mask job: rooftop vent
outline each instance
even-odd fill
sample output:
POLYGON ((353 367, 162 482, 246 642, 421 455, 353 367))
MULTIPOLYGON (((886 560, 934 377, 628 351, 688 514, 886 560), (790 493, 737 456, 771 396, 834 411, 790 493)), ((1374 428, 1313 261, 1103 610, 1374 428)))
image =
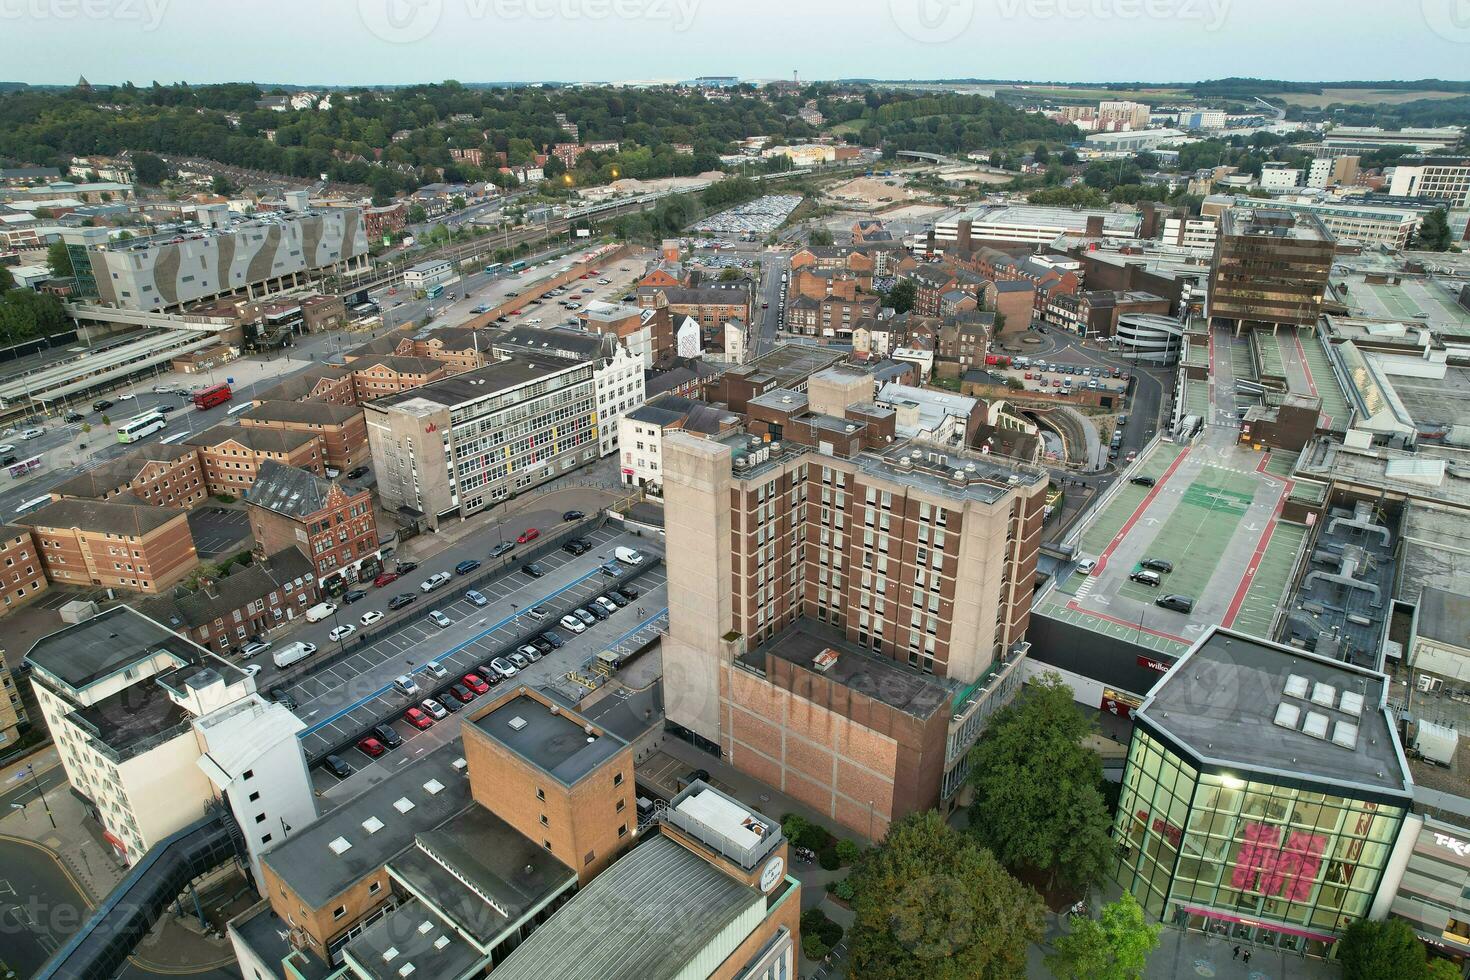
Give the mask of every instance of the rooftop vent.
POLYGON ((526 727, 527 723, 525 719, 519 715, 511 719, 508 723, 508 727, 514 731, 520 731, 526 727))
POLYGON ((457 771, 464 772, 467 768, 467 760, 462 757, 454 760, 453 766, 457 771))
POLYGON ((390 946, 382 954, 382 959, 386 962, 390 962, 400 955, 399 951, 396 947, 390 946))
POLYGON ((1300 717, 1300 709, 1294 704, 1283 702, 1278 705, 1273 721, 1277 725, 1286 729, 1296 730, 1300 717))
POLYGON ((1364 696, 1358 692, 1344 691, 1341 696, 1339 708, 1342 712, 1356 716, 1361 715, 1364 702, 1364 696))
POLYGON ((415 804, 406 797, 401 797, 393 804, 395 809, 399 812, 405 814, 414 808, 415 804))
POLYGON ((414 973, 416 969, 412 963, 405 963, 398 971, 398 976, 405 978, 414 973))
POLYGON ((340 855, 351 849, 352 845, 346 838, 341 836, 331 841, 328 846, 334 854, 340 855))
POLYGON ((370 835, 382 829, 384 825, 382 821, 375 816, 371 816, 362 822, 361 825, 370 835))
POLYGON ((450 941, 447 936, 441 935, 434 942, 434 949, 443 951, 442 950, 449 945, 450 941))
POLYGON ((1350 722, 1339 721, 1333 727, 1332 742, 1339 746, 1350 749, 1355 749, 1358 735, 1358 726, 1350 722))
POLYGON ((1337 699, 1336 689, 1330 685, 1318 682, 1314 685, 1311 697, 1313 703, 1327 707, 1333 706, 1337 699))
POLYGON ((432 931, 434 927, 431 921, 427 920, 422 921, 417 928, 418 933, 422 935, 432 931))
POLYGON ((423 784, 423 788, 431 795, 436 795, 444 789, 444 785, 435 779, 432 779, 423 784))
POLYGON ((1298 698, 1306 698, 1309 687, 1309 680, 1305 677, 1301 675, 1292 674, 1287 677, 1284 689, 1284 694, 1298 698))
POLYGON ((1327 714, 1308 710, 1302 731, 1311 737, 1326 740, 1329 721, 1327 714))

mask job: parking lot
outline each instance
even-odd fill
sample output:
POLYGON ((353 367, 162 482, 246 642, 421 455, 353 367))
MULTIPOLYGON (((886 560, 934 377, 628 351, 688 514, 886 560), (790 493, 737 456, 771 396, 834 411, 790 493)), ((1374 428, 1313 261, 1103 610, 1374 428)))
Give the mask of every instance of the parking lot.
POLYGON ((764 237, 778 229, 801 202, 801 195, 767 195, 710 216, 697 222, 694 227, 699 231, 721 235, 740 236, 746 234, 764 237))
MULTIPOLYGON (((487 601, 480 607, 465 597, 465 580, 455 579, 435 593, 420 594, 403 623, 354 647, 349 640, 347 654, 282 687, 296 705, 296 712, 309 726, 302 736, 303 751, 312 760, 359 737, 380 719, 398 713, 540 631, 554 628, 568 643, 541 659, 526 674, 537 683, 564 682, 564 675, 602 651, 641 637, 651 638, 666 605, 663 569, 645 540, 609 527, 588 535, 594 550, 578 558, 558 549, 536 560, 546 575, 533 579, 516 568, 475 587, 487 601), (616 614, 577 637, 556 623, 564 613, 630 579, 640 596, 616 614), (618 546, 636 547, 647 557, 643 567, 624 567, 618 580, 604 574, 602 568, 618 546), (392 687, 395 676, 411 674, 424 691, 410 698, 392 687), (436 659, 449 674, 435 679, 425 666, 436 659), (430 611, 442 613, 451 624, 443 629, 429 620, 430 611), (551 613, 540 621, 530 615, 531 608, 545 604, 551 613)), ((336 621, 350 624, 356 617, 338 612, 336 621)))
POLYGON ((1040 361, 1024 366, 992 369, 997 373, 1020 382, 1026 391, 1044 391, 1054 394, 1070 394, 1072 390, 1093 390, 1120 396, 1127 392, 1128 376, 1118 368, 1116 375, 1111 371, 1100 366, 1040 361))
POLYGON ((248 514, 244 511, 212 506, 203 506, 188 512, 188 521, 196 549, 201 558, 210 558, 240 550, 249 546, 250 531, 248 514))

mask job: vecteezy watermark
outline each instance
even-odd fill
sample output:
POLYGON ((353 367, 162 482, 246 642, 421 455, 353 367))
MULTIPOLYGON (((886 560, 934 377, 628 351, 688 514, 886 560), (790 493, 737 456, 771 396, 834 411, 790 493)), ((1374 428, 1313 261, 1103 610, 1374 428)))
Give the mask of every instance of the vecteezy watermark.
POLYGON ((162 21, 170 0, 0 0, 0 21, 49 20, 68 22, 81 20, 94 21, 108 21, 137 24, 145 31, 154 31, 162 21))
POLYGON ((1455 43, 1465 44, 1470 43, 1470 0, 1421 0, 1421 10, 1427 26, 1436 34, 1445 39, 1455 43))
MULTIPOLYGON (((470 20, 515 21, 519 20, 572 22, 577 21, 631 20, 668 22, 675 31, 684 32, 691 26, 701 0, 450 0, 470 20)), ((358 0, 359 17, 370 33, 384 41, 404 44, 424 40, 439 26, 445 15, 446 0, 358 0)))
POLYGON ((1077 21, 1086 20, 1104 21, 1165 20, 1197 23, 1210 32, 1218 30, 1228 17, 1231 0, 992 0, 998 15, 1006 19, 1026 18, 1036 20, 1060 19, 1077 21))
POLYGON ((973 0, 889 0, 890 15, 896 28, 905 35, 917 41, 938 44, 954 40, 966 31, 972 22, 975 12, 973 0))

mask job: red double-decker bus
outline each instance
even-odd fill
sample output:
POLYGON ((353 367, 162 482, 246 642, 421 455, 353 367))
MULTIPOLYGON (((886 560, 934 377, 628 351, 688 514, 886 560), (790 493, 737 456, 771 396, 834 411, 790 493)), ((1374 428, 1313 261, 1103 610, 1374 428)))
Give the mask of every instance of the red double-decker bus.
POLYGON ((231 400, 232 396, 232 390, 228 384, 223 383, 197 390, 192 393, 192 399, 196 407, 201 410, 207 409, 231 400))

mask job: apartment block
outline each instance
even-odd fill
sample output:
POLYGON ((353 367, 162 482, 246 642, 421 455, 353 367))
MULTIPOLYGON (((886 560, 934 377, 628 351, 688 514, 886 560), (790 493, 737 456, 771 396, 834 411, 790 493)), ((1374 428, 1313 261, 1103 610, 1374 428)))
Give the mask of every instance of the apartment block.
POLYGON ((46 590, 49 586, 31 528, 14 525, 0 525, 0 614, 22 607, 46 590))
POLYGON ((9 753, 20 735, 21 726, 30 722, 11 669, 0 656, 0 752, 9 753))
POLYGON ((1470 157, 1402 157, 1392 169, 1388 190, 1392 196, 1409 197, 1420 197, 1443 202, 1450 208, 1462 208, 1470 206, 1470 157))
POLYGON ((204 648, 223 655, 236 654, 248 644, 252 636, 268 634, 273 629, 295 621, 320 600, 314 566, 299 548, 289 547, 220 578, 204 580, 197 591, 184 596, 161 596, 147 601, 138 607, 145 615, 204 648))
POLYGON ((740 424, 741 418, 719 407, 665 392, 629 413, 618 421, 621 483, 654 494, 662 493, 661 443, 664 432, 687 430, 709 434, 715 434, 740 424))
POLYGON ((197 449, 210 494, 241 496, 253 485, 263 465, 268 462, 305 469, 320 475, 324 475, 325 453, 321 436, 301 429, 272 428, 239 424, 221 424, 185 439, 180 444, 197 449))
POLYGON ((595 366, 540 354, 528 354, 498 361, 479 369, 436 381, 417 389, 381 398, 364 406, 374 470, 381 503, 386 508, 406 508, 421 515, 430 529, 450 515, 465 517, 532 488, 599 456, 595 366))
POLYGON ((262 464, 257 478, 245 496, 256 553, 269 556, 288 548, 301 548, 311 562, 319 587, 330 595, 340 594, 350 583, 373 579, 380 571, 378 531, 370 489, 326 480, 307 470, 281 464, 272 460, 262 464))
POLYGON ((308 774, 296 736, 302 725, 289 711, 256 696, 253 677, 129 607, 121 605, 37 641, 26 655, 37 700, 74 792, 83 798, 119 859, 132 864, 158 841, 200 819, 213 801, 223 796, 240 817, 251 859, 285 833, 283 825, 301 826, 315 816, 308 774), (248 710, 248 724, 228 724, 220 713, 235 715, 248 710))
POLYGON ((915 440, 892 441, 894 410, 858 402, 841 417, 807 408, 805 395, 770 392, 753 402, 751 430, 709 438, 678 431, 663 438, 669 575, 682 586, 670 594, 670 634, 665 646, 667 717, 699 745, 860 833, 881 836, 891 819, 948 802, 964 780, 966 752, 991 712, 1015 690, 1040 539, 1047 479, 1044 471, 915 440))
POLYGON ((417 388, 451 374, 446 364, 433 358, 396 356, 391 355, 372 358, 352 364, 356 401, 360 404, 373 399, 417 388))
POLYGON ((168 507, 190 508, 204 500, 209 492, 196 449, 190 445, 146 443, 116 458, 107 460, 51 488, 52 500, 67 498, 105 500, 127 495, 147 503, 168 507))
POLYGON ((54 584, 103 587, 147 594, 161 594, 193 570, 199 562, 185 510, 130 502, 117 498, 107 501, 67 499, 54 502, 17 520, 18 525, 30 528, 48 579, 54 584))
POLYGON ((237 425, 247 428, 257 427, 301 433, 319 438, 325 465, 344 473, 369 457, 365 418, 360 408, 315 401, 297 402, 273 401, 260 403, 236 417, 237 425))

